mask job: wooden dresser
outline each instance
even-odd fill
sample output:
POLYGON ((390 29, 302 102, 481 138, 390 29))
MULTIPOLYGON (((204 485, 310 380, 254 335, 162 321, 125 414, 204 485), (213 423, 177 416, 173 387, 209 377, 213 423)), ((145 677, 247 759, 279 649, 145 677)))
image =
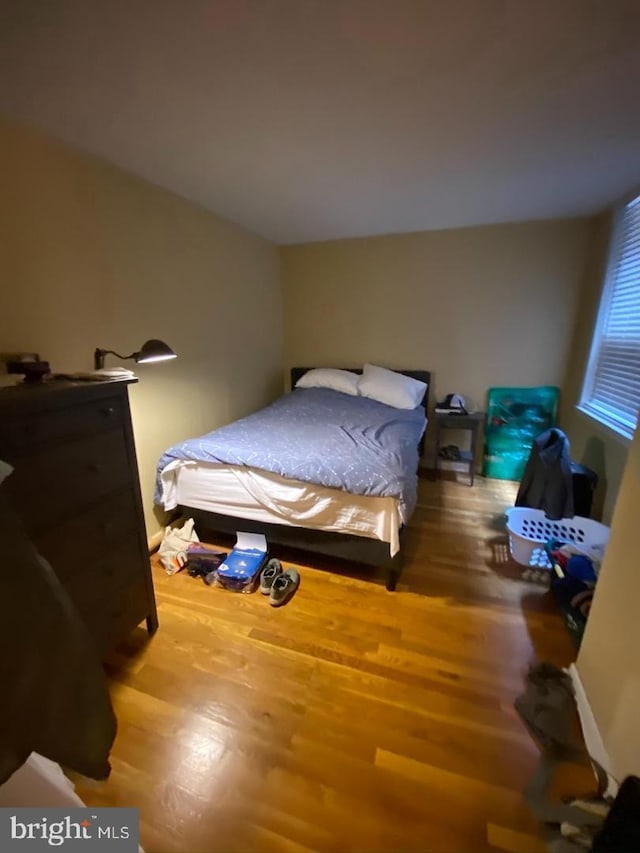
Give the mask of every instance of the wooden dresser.
POLYGON ((144 619, 151 634, 158 625, 140 491, 127 388, 131 381, 75 382, 55 380, 44 384, 17 386, 0 390, 0 457, 16 469, 5 483, 11 501, 24 521, 34 544, 55 570, 83 618, 101 654, 144 619))

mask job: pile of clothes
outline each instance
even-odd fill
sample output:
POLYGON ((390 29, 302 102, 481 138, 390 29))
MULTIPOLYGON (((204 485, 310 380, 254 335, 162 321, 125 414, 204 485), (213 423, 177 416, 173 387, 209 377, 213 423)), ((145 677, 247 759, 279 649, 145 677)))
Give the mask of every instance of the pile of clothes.
POLYGON ((550 663, 542 662, 531 667, 527 675, 524 692, 515 701, 515 708, 541 752, 537 768, 525 792, 525 799, 534 817, 541 822, 547 849, 556 853, 577 853, 588 849, 594 853, 629 853, 640 850, 640 777, 629 776, 622 780, 614 800, 609 791, 612 781, 605 770, 588 754, 580 728, 572 680, 570 674, 550 663), (554 780, 561 765, 568 762, 590 765, 594 771, 598 789, 586 795, 564 797, 559 801, 554 794, 554 780))
POLYGON ((565 617, 568 627, 578 640, 581 638, 592 602, 603 553, 599 548, 588 549, 574 543, 551 539, 546 544, 545 549, 552 567, 551 576, 551 589, 565 617))

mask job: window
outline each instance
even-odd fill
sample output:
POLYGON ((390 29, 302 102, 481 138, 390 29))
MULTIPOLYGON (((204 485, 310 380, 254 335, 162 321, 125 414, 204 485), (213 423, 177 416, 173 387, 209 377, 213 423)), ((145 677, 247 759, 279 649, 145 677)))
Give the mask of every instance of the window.
POLYGON ((632 438, 637 425, 640 406, 640 195, 619 209, 615 216, 605 281, 588 365, 580 403, 581 410, 628 438, 632 438))

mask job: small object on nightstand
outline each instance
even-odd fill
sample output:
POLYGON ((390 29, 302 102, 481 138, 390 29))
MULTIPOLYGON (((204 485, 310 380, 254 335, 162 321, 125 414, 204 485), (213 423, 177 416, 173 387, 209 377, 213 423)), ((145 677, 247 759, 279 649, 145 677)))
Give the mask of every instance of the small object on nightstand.
POLYGON ((469 408, 464 398, 460 395, 456 393, 452 393, 447 395, 443 401, 436 403, 435 412, 438 414, 444 414, 465 415, 469 414, 469 408))
POLYGON ((441 447, 440 441, 441 431, 446 429, 463 430, 469 430, 471 434, 471 449, 467 451, 457 449, 457 461, 468 463, 469 485, 472 486, 474 482, 476 449, 479 429, 484 420, 484 412, 475 412, 470 414, 446 413, 436 411, 434 416, 435 424, 435 445, 436 449, 434 467, 436 472, 438 468, 438 463, 441 458, 451 460, 454 456, 452 449, 455 445, 446 445, 441 447))

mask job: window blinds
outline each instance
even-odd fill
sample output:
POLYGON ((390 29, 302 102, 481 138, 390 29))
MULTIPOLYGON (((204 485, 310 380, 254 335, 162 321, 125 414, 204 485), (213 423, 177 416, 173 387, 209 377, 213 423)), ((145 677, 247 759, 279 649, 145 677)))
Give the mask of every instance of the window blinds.
POLYGON ((640 406, 640 195, 622 208, 615 223, 608 268, 581 405, 587 412, 628 437, 632 436, 636 428, 640 406))

